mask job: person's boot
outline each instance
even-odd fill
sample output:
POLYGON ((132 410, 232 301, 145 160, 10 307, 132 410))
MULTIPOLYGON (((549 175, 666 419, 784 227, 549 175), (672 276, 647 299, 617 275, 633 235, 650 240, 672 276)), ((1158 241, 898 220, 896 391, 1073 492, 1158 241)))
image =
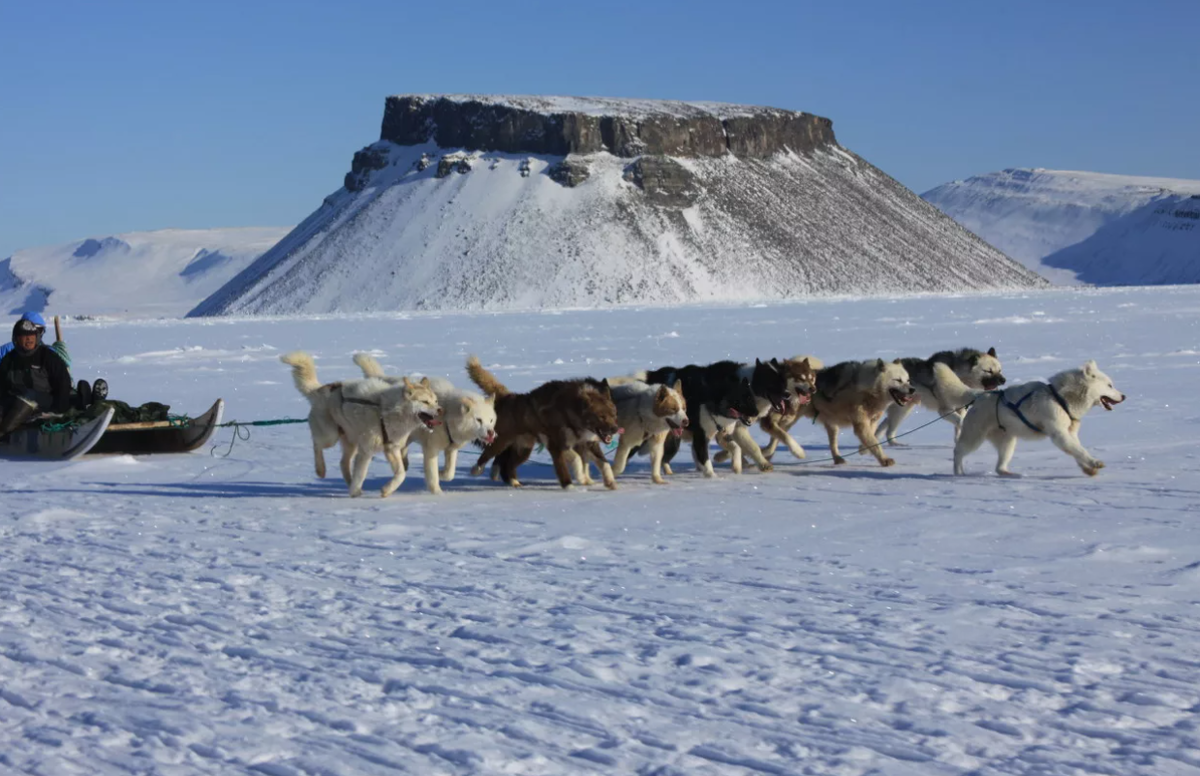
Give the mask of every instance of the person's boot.
POLYGON ((108 386, 106 381, 102 378, 97 378, 93 383, 91 387, 92 397, 92 403, 104 401, 108 395, 108 386))
POLYGON ((92 388, 87 381, 81 380, 77 382, 76 393, 76 405, 78 409, 83 410, 87 409, 93 403, 94 397, 94 393, 92 388))
POLYGON ((16 397, 9 410, 0 421, 0 439, 5 438, 32 418, 38 409, 38 404, 22 397, 16 397))

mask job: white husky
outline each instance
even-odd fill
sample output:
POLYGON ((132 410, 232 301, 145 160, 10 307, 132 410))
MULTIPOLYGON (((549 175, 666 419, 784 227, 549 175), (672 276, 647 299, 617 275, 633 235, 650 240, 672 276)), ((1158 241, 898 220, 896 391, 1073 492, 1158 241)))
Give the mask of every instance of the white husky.
MULTIPOLYGON (((458 451, 469 442, 491 443, 495 437, 496 414, 493 397, 484 398, 481 394, 457 388, 449 381, 442 378, 427 378, 444 413, 443 424, 416 438, 422 448, 426 487, 432 493, 441 494, 440 480, 450 481, 454 479, 458 451), (438 470, 439 455, 445 452, 445 461, 442 470, 438 470)), ((381 378, 393 383, 401 378, 385 378, 382 367, 375 358, 365 353, 357 353, 353 360, 362 370, 365 377, 381 378)), ((406 449, 403 460, 407 461, 406 449)))
POLYGON ((1086 475, 1095 476, 1104 465, 1084 448, 1078 437, 1082 416, 1097 404, 1108 411, 1127 397, 1114 387, 1112 380, 1098 368, 1094 360, 1090 360, 1078 369, 1066 370, 1052 376, 1048 382, 1029 382, 1011 386, 1001 391, 988 392, 967 387, 950 368, 943 364, 934 364, 934 372, 939 391, 954 407, 973 402, 966 414, 954 452, 954 473, 964 474, 963 459, 987 440, 998 450, 997 475, 1016 476, 1008 468, 1018 439, 1039 439, 1047 437, 1060 449, 1073 457, 1086 475))
POLYGON ((429 431, 439 424, 442 411, 427 378, 415 383, 405 378, 397 385, 375 378, 320 385, 312 355, 297 351, 281 356, 281 361, 291 366, 296 388, 309 400, 311 407, 309 418, 317 475, 323 478, 325 471, 323 451, 341 441, 342 447, 341 470, 352 497, 360 496, 372 456, 382 449, 395 475, 382 489, 381 494, 385 498, 403 483, 405 472, 401 453, 410 436, 418 430, 429 431))

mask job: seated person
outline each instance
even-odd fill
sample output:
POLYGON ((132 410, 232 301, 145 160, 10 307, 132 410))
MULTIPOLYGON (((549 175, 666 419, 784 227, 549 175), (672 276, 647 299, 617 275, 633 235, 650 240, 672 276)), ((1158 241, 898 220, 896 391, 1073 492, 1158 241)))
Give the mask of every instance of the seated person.
POLYGON ((14 346, 0 361, 0 437, 6 436, 39 413, 64 413, 71 407, 71 384, 67 365, 55 350, 43 344, 42 339, 45 329, 33 321, 22 318, 13 327, 12 342, 14 346))
MULTIPOLYGON (((73 390, 72 406, 81 409, 85 409, 94 403, 104 401, 107 396, 108 387, 105 380, 97 378, 90 386, 87 381, 80 380, 73 390)), ((66 365, 69 372, 72 361, 66 343, 61 337, 57 315, 55 321, 56 340, 50 347, 59 355, 66 365)), ((20 320, 30 321, 38 327, 43 335, 47 326, 45 320, 41 314, 35 311, 25 311, 20 320)), ((0 358, 4 357, 15 347, 11 341, 0 345, 0 358)))

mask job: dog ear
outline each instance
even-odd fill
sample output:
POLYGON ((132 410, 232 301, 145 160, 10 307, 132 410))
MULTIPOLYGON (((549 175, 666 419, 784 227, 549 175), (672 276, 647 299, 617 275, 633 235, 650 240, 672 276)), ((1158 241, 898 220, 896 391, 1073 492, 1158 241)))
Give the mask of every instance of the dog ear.
POLYGON ((1086 362, 1083 366, 1084 375, 1092 376, 1099 371, 1098 365, 1094 359, 1086 362))
POLYGON ((742 378, 741 383, 742 386, 748 387, 750 386, 750 382, 749 378, 742 378))
POLYGON ((991 356, 992 357, 997 357, 995 347, 990 347, 988 351, 987 350, 987 355, 991 356))
POLYGON ((778 370, 780 367, 780 365, 777 358, 773 357, 770 362, 771 365, 778 370))
POLYGON ((420 384, 425 387, 429 387, 431 385, 429 377, 427 375, 421 379, 420 384))
POLYGON ((416 386, 412 383, 407 376, 403 376, 403 384, 407 390, 411 390, 416 386))
POLYGON ((464 398, 461 403, 462 413, 469 415, 473 408, 473 401, 469 398, 464 398))
POLYGON ((673 387, 674 390, 682 395, 682 380, 677 379, 673 387))
POLYGON ((876 368, 880 372, 884 371, 885 367, 884 361, 880 358, 881 359, 877 359, 876 368))
POLYGON ((669 393, 668 385, 661 385, 656 393, 655 402, 658 403, 663 403, 668 399, 669 393))
POLYGON ((896 358, 892 363, 897 365, 901 365, 902 363, 900 358, 896 358))
POLYGON ((601 381, 601 385, 605 394, 611 398, 611 388, 607 378, 605 378, 601 381))

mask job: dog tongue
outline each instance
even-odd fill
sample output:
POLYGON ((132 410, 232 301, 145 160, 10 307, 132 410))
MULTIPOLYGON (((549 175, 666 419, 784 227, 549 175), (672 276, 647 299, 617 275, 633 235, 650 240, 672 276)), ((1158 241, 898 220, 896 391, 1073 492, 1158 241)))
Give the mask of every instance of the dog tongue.
POLYGON ((673 435, 677 437, 681 437, 683 429, 681 427, 677 427, 672 430, 673 435))

